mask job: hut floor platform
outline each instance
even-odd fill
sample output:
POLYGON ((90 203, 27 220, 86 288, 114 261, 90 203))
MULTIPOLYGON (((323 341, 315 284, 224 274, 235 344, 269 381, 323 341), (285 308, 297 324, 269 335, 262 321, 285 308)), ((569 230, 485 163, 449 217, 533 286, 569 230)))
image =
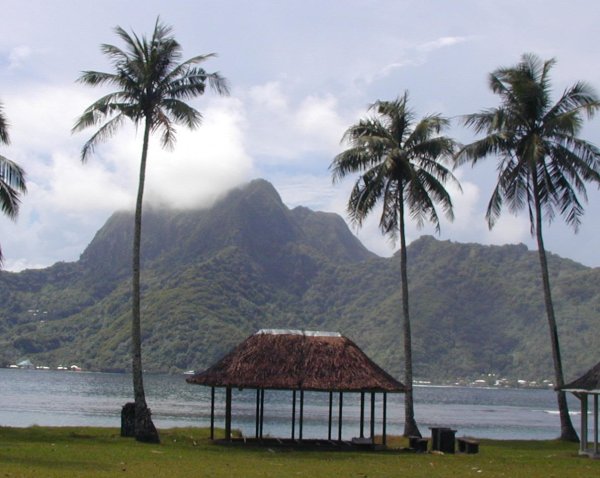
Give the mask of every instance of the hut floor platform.
POLYGON ((381 444, 363 443, 358 443, 350 441, 344 441, 320 439, 290 439, 267 437, 261 439, 253 438, 233 438, 229 441, 224 439, 214 440, 214 443, 227 446, 251 446, 275 448, 300 449, 338 451, 355 451, 359 450, 380 451, 389 450, 386 446, 381 444))

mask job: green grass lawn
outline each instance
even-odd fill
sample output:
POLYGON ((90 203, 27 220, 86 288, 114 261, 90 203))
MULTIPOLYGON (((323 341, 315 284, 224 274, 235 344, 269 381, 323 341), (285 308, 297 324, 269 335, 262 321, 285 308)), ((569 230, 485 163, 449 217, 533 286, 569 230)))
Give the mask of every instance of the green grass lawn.
MULTIPOLYGON (((219 445, 210 442, 207 429, 194 428, 161 430, 161 445, 141 444, 132 439, 120 438, 118 429, 98 428, 54 428, 48 427, 0 428, 0 477, 28 477, 43 478, 128 476, 133 477, 337 477, 528 477, 583 477, 600 476, 600 462, 577 456, 577 445, 551 441, 504 441, 482 440, 479 455, 450 455, 416 454, 397 451, 375 452, 314 451, 219 445)), ((397 438, 391 445, 400 447, 406 444, 397 438)))

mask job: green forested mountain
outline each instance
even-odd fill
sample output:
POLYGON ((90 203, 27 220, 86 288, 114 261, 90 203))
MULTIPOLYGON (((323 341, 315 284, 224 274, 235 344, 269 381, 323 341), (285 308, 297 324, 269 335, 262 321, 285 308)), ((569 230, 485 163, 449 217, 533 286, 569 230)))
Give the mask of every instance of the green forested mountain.
MULTIPOLYGON (((366 350, 379 363, 398 377, 402 368, 399 257, 381 258, 364 249, 339 216, 302 208, 288 209, 270 183, 259 179, 231 192, 209 210, 150 210, 144 215, 143 254, 143 329, 145 370, 174 371, 205 368, 246 336, 261 328, 298 328, 340 331, 366 350)), ((424 236, 409 246, 409 273, 414 335, 414 367, 416 379, 450 379, 494 373, 514 378, 539 379, 552 377, 552 365, 540 286, 537 255, 523 246, 487 246, 455 243, 424 236)), ((89 370, 129 370, 131 221, 131 213, 115 213, 97 234, 76 263, 58 263, 48 268, 17 273, 0 272, 0 364, 13 363, 25 357, 40 365, 78 364, 89 370)), ((567 380, 600 360, 599 314, 600 310, 600 271, 551 255, 550 263, 567 380)))

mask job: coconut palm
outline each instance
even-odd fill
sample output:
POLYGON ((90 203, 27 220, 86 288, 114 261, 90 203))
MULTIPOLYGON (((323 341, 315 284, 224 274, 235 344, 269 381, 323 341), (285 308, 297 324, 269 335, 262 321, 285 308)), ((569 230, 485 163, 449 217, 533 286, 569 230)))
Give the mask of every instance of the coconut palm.
MULTIPOLYGON (((537 241, 546 311, 550 334, 556 386, 561 387, 564 382, 557 326, 553 304, 542 228, 544 217, 550 222, 558 212, 576 232, 583 213, 581 198, 586 199, 585 181, 600 184, 600 152, 596 146, 578 137, 585 116, 591 117, 599 107, 597 94, 586 83, 578 82, 566 89, 555 104, 551 100, 550 71, 556 60, 542 61, 533 54, 525 54, 516 66, 498 69, 489 75, 489 85, 492 91, 500 97, 501 106, 466 116, 463 121, 476 132, 486 134, 483 138, 461 148, 457 155, 457 164, 468 162, 475 164, 481 159, 491 155, 498 158, 498 180, 488 205, 486 216, 490 229, 495 225, 505 203, 513 214, 526 208, 530 219, 531 233, 537 241)), ((559 390, 558 397, 561 425, 561 440, 578 440, 570 419, 565 394, 559 390)))
POLYGON ((439 115, 429 115, 415 123, 415 114, 408 107, 408 92, 394 101, 377 101, 368 109, 376 115, 361 120, 346 131, 342 140, 350 147, 335 157, 330 167, 334 182, 338 181, 353 173, 360 174, 351 192, 347 207, 350 218, 357 226, 361 226, 366 217, 380 202, 383 207, 379 223, 381 231, 395 240, 400 237, 400 249, 403 323, 406 397, 404 436, 421 436, 414 417, 412 355, 407 268, 406 237, 405 231, 407 215, 416 221, 418 227, 422 227, 426 221, 432 222, 439 233, 440 223, 435 203, 439 203, 449 220, 453 218, 451 197, 445 188, 446 181, 458 182, 447 168, 439 161, 452 155, 455 149, 455 141, 439 134, 450 122, 439 115))
POLYGON ((107 94, 88 107, 73 127, 73 131, 79 131, 92 126, 102 125, 83 146, 81 157, 83 163, 89 158, 97 144, 113 135, 126 120, 132 121, 136 126, 143 125, 143 138, 134 224, 132 296, 132 364, 135 407, 135 437, 141 441, 158 441, 158 435, 152 423, 146 402, 143 384, 141 352, 140 287, 140 249, 142 218, 142 208, 149 138, 152 133, 159 133, 163 147, 173 147, 175 142, 175 124, 181 124, 193 129, 200 124, 202 116, 198 111, 184 102, 204 93, 207 84, 220 94, 228 94, 227 81, 217 73, 208 73, 198 65, 215 55, 211 54, 193 57, 181 63, 181 46, 172 35, 172 29, 157 20, 151 37, 130 35, 120 27, 116 27, 115 32, 125 45, 124 49, 108 44, 101 45, 101 50, 112 62, 115 71, 110 73, 91 71, 84 71, 78 81, 89 86, 109 85, 117 90, 107 94))
MULTIPOLYGON (((18 214, 20 203, 20 194, 26 193, 25 175, 24 170, 15 163, 4 156, 0 155, 0 208, 5 215, 14 220, 18 214)), ((0 144, 9 144, 8 124, 3 112, 2 104, 0 104, 0 144)), ((2 266, 3 260, 2 251, 0 247, 0 267, 2 266)))

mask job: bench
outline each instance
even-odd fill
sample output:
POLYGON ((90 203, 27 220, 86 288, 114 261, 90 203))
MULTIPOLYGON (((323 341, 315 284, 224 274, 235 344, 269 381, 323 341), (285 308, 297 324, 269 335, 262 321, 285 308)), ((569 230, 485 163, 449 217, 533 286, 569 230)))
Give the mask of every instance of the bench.
POLYGON ((417 436, 409 436, 409 448, 417 452, 427 452, 428 443, 428 439, 417 436))
POLYGON ((458 446, 458 450, 460 453, 473 454, 477 454, 479 451, 479 446, 480 442, 476 439, 464 437, 458 437, 457 440, 458 446))

